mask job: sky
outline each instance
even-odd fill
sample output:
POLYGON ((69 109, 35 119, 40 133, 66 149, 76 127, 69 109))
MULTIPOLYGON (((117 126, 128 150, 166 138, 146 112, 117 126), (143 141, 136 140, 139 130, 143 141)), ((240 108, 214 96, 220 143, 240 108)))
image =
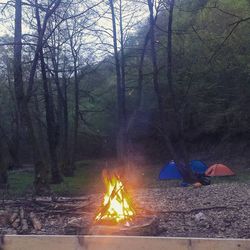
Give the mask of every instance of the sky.
MULTIPOLYGON (((11 20, 8 20, 6 23, 5 16, 2 10, 4 5, 7 1, 5 0, 0 0, 0 36, 6 35, 6 34, 10 33, 11 29, 10 23, 11 25, 11 20)), ((14 21, 13 19, 12 21, 14 21)))
MULTIPOLYGON (((97 33, 93 31, 90 32, 83 37, 82 40, 90 44, 89 46, 89 50, 93 50, 95 54, 94 56, 97 61, 108 55, 113 53, 113 40, 112 36, 106 34, 108 33, 112 33, 112 28, 111 15, 108 11, 97 23, 97 28, 96 25, 93 29, 103 30, 97 33)), ((148 14, 147 7, 145 4, 140 4, 138 8, 136 2, 129 0, 121 0, 124 7, 123 16, 123 26, 125 30, 124 33, 128 36, 136 31, 136 23, 144 22, 148 14), (126 31, 126 29, 129 23, 133 26, 126 31)), ((7 36, 5 35, 14 36, 14 8, 15 7, 11 6, 2 11, 2 9, 7 0, 0 0, 0 36, 7 36)), ((101 13, 105 13, 109 9, 106 2, 95 9, 101 13)), ((31 34, 34 30, 32 30, 23 22, 22 26, 23 34, 31 34)), ((30 15, 30 8, 27 14, 23 14, 23 18, 27 18, 26 15, 30 15)), ((119 36, 119 26, 117 21, 117 26, 118 38, 119 36)), ((72 9, 73 12, 82 10, 76 9, 72 9)), ((88 2, 84 2, 84 4, 89 4, 89 0, 88 2)), ((91 0, 98 2, 101 0, 91 0)), ((116 3, 120 3, 117 0, 116 3)))
MULTIPOLYGON (((2 11, 3 7, 7 1, 8 0, 0 0, 0 36, 5 36, 3 35, 14 33, 14 7, 5 8, 5 9, 6 10, 2 11)), ((147 7, 142 5, 142 8, 138 8, 137 12, 134 14, 133 18, 135 22, 145 19, 147 10, 143 7, 147 7)), ((133 9, 133 4, 131 5, 131 1, 127 0, 123 0, 123 3, 130 3, 130 7, 124 10, 124 28, 126 25, 126 21, 131 20, 131 6, 132 6, 133 9)), ((104 18, 103 18, 98 22, 100 26, 104 28, 111 29, 112 25, 110 19, 104 18)), ((23 26, 23 32, 28 32, 28 29, 24 23, 23 26)), ((107 18, 107 13, 106 16, 107 18)))

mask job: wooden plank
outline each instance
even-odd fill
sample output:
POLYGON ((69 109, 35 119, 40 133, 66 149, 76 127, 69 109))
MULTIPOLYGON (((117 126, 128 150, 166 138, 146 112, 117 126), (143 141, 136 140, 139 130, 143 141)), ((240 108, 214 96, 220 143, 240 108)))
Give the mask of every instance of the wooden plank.
POLYGON ((106 250, 151 250, 155 249, 160 250, 250 250, 250 239, 218 239, 184 238, 151 237, 123 236, 51 236, 46 235, 42 236, 33 235, 22 236, 12 235, 4 237, 4 243, 1 250, 74 250, 95 250, 99 249, 106 250))

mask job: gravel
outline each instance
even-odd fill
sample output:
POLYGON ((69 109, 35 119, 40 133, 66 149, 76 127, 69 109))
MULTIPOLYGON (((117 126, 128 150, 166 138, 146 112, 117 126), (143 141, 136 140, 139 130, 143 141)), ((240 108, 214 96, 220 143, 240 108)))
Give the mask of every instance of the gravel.
MULTIPOLYGON (((180 187, 171 187, 145 188, 130 191, 137 213, 158 215, 159 221, 159 225, 158 236, 185 237, 201 237, 224 238, 250 238, 250 184, 240 184, 236 183, 227 183, 215 184, 198 188, 188 187, 184 188, 180 187)), ((25 233, 32 234, 67 234, 67 225, 80 221, 82 226, 87 230, 92 224, 97 210, 101 203, 102 195, 98 194, 91 194, 72 201, 66 198, 60 197, 60 203, 48 198, 44 204, 41 201, 39 206, 29 201, 25 203, 24 200, 14 201, 6 201, 4 206, 0 204, 0 233, 5 234, 23 234, 22 226, 14 226, 4 218, 7 211, 10 217, 13 213, 17 213, 21 202, 24 211, 28 226, 28 231, 25 227, 25 233), (41 230, 35 230, 28 216, 32 210, 43 225, 41 230), (59 208, 62 212, 57 213, 59 208), (73 207, 71 211, 69 205, 73 207), (64 205, 67 209, 63 210, 64 205)))

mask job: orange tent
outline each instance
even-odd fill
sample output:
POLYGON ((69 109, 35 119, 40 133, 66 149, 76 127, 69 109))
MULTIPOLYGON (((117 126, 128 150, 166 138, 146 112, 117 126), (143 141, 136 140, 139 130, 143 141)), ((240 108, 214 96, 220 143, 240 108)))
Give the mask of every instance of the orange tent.
POLYGON ((205 175, 208 176, 232 176, 236 174, 230 169, 226 166, 222 164, 215 164, 211 166, 206 170, 205 175))

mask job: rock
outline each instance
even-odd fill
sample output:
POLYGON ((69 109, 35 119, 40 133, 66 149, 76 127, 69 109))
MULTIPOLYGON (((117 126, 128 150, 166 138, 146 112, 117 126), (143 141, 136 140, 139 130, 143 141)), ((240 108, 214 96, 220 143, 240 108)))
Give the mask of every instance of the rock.
POLYGON ((70 220, 64 228, 65 235, 66 234, 79 234, 77 233, 81 232, 82 228, 82 224, 83 224, 82 218, 74 218, 70 220))
POLYGON ((82 218, 74 218, 70 220, 67 225, 69 226, 80 227, 81 227, 82 223, 82 218))
POLYGON ((53 201, 52 197, 50 196, 38 196, 40 197, 36 197, 35 200, 41 202, 49 202, 53 201))
POLYGON ((200 212, 194 216, 195 221, 198 222, 206 220, 208 218, 201 212, 200 212))

